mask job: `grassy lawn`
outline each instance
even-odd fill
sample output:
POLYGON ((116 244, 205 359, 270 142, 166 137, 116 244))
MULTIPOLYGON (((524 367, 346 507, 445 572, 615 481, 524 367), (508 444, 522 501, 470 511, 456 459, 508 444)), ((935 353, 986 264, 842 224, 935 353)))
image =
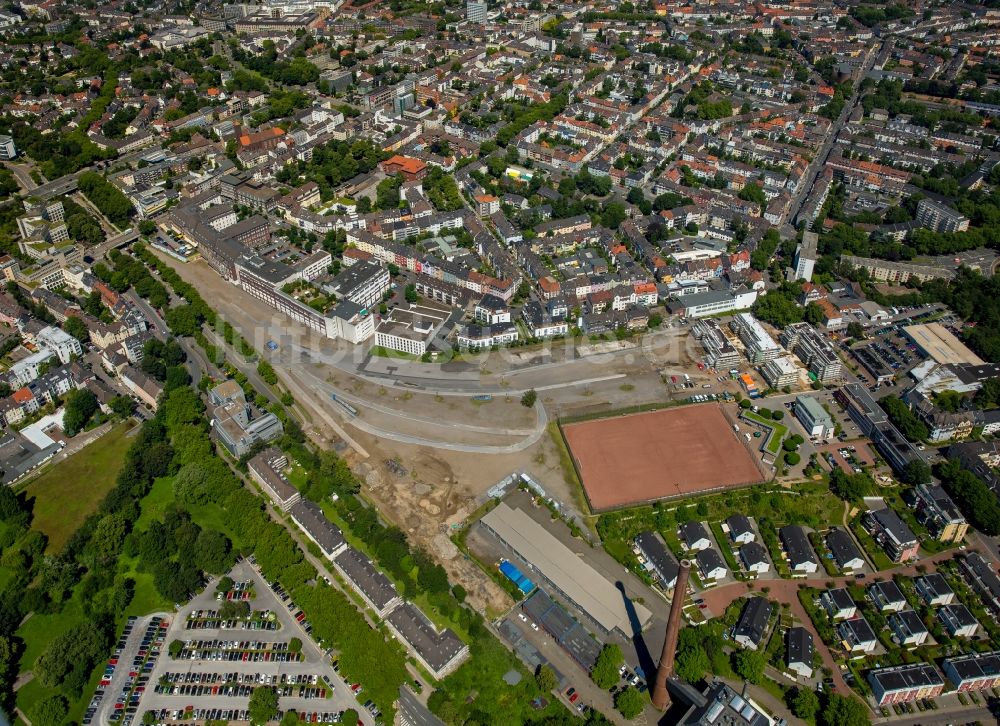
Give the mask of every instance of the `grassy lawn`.
POLYGON ((373 346, 371 349, 371 355, 376 356, 413 361, 419 361, 421 357, 414 355, 390 349, 383 346, 373 346))
POLYGON ((856 518, 851 524, 852 529, 874 565, 879 570, 891 569, 896 566, 864 528, 860 522, 860 518, 856 518))
POLYGON ((306 486, 308 473, 300 463, 292 461, 289 466, 284 472, 290 484, 296 488, 300 492, 304 490, 306 486))
POLYGON ((95 509, 106 494, 114 485, 116 477, 131 441, 126 435, 135 424, 127 422, 116 427, 104 436, 65 460, 50 467, 26 485, 27 498, 32 502, 33 512, 32 527, 44 533, 48 538, 47 552, 59 552, 72 534, 95 509))

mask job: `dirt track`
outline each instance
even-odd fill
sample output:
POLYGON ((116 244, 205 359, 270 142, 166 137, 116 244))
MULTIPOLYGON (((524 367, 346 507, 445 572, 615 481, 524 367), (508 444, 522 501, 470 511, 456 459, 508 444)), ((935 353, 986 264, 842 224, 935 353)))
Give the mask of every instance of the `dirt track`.
POLYGON ((600 510, 669 497, 690 495, 702 491, 760 481, 762 477, 753 459, 737 438, 718 404, 687 406, 565 425, 563 429, 593 509, 600 510))

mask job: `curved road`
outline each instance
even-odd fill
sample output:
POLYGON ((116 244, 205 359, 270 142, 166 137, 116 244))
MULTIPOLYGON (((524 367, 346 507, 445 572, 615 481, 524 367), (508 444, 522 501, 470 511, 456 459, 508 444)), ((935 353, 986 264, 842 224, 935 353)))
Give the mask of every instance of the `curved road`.
MULTIPOLYGON (((812 635, 816 649, 821 655, 824 665, 832 671, 832 677, 836 690, 845 695, 852 693, 835 661, 827 644, 822 641, 798 597, 798 591, 802 585, 826 590, 827 583, 833 582, 836 588, 859 583, 853 576, 841 576, 790 580, 783 579, 759 581, 753 592, 758 592, 764 587, 770 588, 767 597, 780 603, 788 603, 793 614, 812 635)), ((721 614, 732 602, 750 591, 747 583, 739 581, 699 593, 713 614, 721 614)), ((949 550, 905 565, 879 572, 874 576, 870 576, 862 582, 866 584, 895 575, 911 576, 916 575, 918 566, 934 566, 955 556, 957 551, 949 550)))

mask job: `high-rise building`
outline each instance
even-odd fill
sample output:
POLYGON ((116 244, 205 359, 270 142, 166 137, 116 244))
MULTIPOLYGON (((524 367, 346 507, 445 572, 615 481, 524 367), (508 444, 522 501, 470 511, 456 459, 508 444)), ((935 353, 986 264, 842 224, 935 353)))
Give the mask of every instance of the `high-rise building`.
POLYGON ((17 151, 15 143, 11 136, 7 135, 0 135, 0 160, 11 160, 17 157, 17 151))
POLYGON ((466 4, 467 12, 467 20, 472 23, 485 23, 487 16, 487 3, 483 0, 468 0, 466 4))
POLYGON ((922 226, 937 232, 955 232, 966 231, 969 226, 969 220, 957 211, 941 203, 925 198, 918 203, 916 214, 916 221, 922 226))
POLYGON ((803 232, 803 238, 801 243, 797 246, 794 259, 794 271, 796 280, 803 279, 810 282, 818 254, 818 234, 814 232, 803 232))

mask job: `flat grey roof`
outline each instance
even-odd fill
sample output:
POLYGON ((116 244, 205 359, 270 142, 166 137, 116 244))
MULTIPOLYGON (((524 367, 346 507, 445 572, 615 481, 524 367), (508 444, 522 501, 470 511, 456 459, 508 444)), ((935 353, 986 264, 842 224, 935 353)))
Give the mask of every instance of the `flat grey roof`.
MULTIPOLYGON (((623 593, 590 565, 524 512, 502 502, 481 519, 482 523, 529 563, 604 629, 609 632, 617 628, 625 634, 631 634, 633 630, 623 593)), ((641 627, 651 619, 651 612, 640 604, 633 602, 631 606, 641 627)))

